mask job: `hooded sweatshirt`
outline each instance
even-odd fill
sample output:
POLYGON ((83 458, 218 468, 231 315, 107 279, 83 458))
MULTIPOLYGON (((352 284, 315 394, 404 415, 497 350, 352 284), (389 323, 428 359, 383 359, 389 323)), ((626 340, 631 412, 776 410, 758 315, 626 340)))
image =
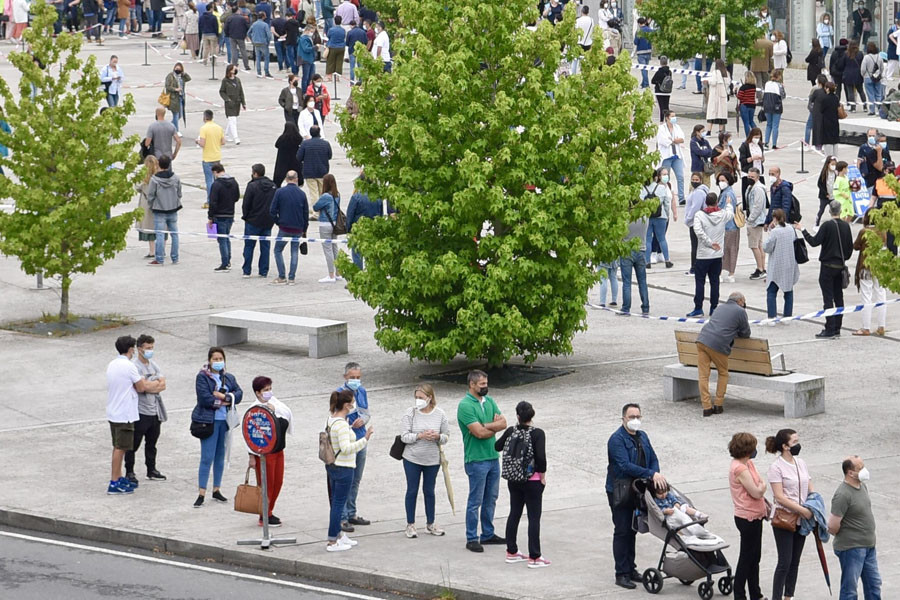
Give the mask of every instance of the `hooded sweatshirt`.
POLYGON ((228 175, 224 174, 217 177, 210 188, 209 200, 208 217, 211 220, 215 218, 234 218, 234 208, 236 203, 240 198, 239 186, 234 178, 228 175))
POLYGON ((171 171, 160 171, 153 176, 150 181, 147 192, 148 204, 151 210, 155 212, 166 213, 174 213, 182 208, 181 200, 182 194, 180 178, 171 171))
POLYGON ((713 212, 700 211, 694 217, 693 229, 698 239, 697 259, 713 259, 723 257, 724 249, 725 226, 727 222, 733 219, 734 213, 730 202, 723 211, 715 206, 713 212), (713 249, 714 244, 720 245, 718 250, 713 249))
POLYGON ((780 183, 773 184, 771 190, 771 197, 770 206, 765 221, 767 225, 772 222, 774 210, 780 208, 784 211, 787 222, 791 224, 790 217, 790 213, 793 199, 793 184, 790 182, 781 179, 780 183))
POLYGON ((709 192, 709 188, 705 184, 701 184, 690 193, 687 200, 684 221, 688 227, 693 227, 695 215, 700 212, 705 204, 705 199, 709 192))
POLYGON ((271 229, 274 223, 269 211, 276 189, 277 189, 272 180, 264 176, 252 180, 246 185, 242 206, 242 218, 246 223, 262 229, 271 229))

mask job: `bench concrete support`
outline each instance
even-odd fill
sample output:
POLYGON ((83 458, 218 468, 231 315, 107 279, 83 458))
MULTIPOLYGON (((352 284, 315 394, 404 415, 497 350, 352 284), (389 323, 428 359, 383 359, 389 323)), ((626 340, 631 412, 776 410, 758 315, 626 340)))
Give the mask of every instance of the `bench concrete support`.
MULTIPOLYGON (((825 377, 793 373, 777 376, 765 376, 743 373, 729 373, 729 385, 782 392, 784 400, 784 418, 801 418, 825 412, 825 377)), ((663 389, 665 399, 669 401, 681 401, 699 398, 699 378, 698 369, 680 364, 664 366, 663 389)), ((714 389, 718 374, 713 368, 710 377, 710 388, 714 389)))
POLYGON ((209 323, 209 342, 211 346, 219 346, 221 347, 248 342, 248 328, 217 325, 209 323))
POLYGON ((346 329, 340 331, 324 333, 310 333, 308 343, 310 358, 321 358, 339 355, 348 353, 348 334, 346 329))

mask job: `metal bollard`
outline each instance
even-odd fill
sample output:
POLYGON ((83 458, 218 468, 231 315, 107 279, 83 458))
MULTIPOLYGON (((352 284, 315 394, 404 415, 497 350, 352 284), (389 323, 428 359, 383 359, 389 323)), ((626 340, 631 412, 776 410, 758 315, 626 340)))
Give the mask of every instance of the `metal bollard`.
POLYGON ((144 62, 142 66, 151 66, 148 59, 148 43, 149 42, 145 41, 145 58, 144 62))
POLYGON ((801 174, 806 174, 810 172, 805 169, 805 140, 801 140, 801 169, 795 172, 801 174))
POLYGON ((208 80, 216 80, 215 71, 216 55, 214 54, 209 57, 211 62, 211 76, 208 80))
POLYGON ((340 99, 338 95, 337 76, 338 77, 337 73, 332 73, 333 93, 334 91, 332 98, 335 100, 340 100, 340 99))

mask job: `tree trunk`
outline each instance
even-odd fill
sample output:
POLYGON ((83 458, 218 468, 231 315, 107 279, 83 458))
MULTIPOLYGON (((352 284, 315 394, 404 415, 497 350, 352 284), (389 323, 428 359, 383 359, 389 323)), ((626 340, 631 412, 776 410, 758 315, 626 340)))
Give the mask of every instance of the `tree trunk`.
POLYGON ((62 276, 61 298, 59 317, 60 322, 67 323, 69 320, 69 290, 71 283, 71 278, 67 275, 62 276))

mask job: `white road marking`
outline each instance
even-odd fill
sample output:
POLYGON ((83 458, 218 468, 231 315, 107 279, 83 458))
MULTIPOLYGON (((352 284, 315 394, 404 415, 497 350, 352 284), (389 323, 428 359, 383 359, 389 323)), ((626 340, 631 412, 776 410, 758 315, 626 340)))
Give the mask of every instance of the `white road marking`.
POLYGON ((350 592, 329 589, 301 583, 267 578, 261 576, 197 565, 170 560, 118 551, 104 548, 9 532, 0 531, 0 536, 12 538, 109 555, 197 571, 255 581, 309 591, 329 594, 359 600, 383 600, 376 597, 350 592))

